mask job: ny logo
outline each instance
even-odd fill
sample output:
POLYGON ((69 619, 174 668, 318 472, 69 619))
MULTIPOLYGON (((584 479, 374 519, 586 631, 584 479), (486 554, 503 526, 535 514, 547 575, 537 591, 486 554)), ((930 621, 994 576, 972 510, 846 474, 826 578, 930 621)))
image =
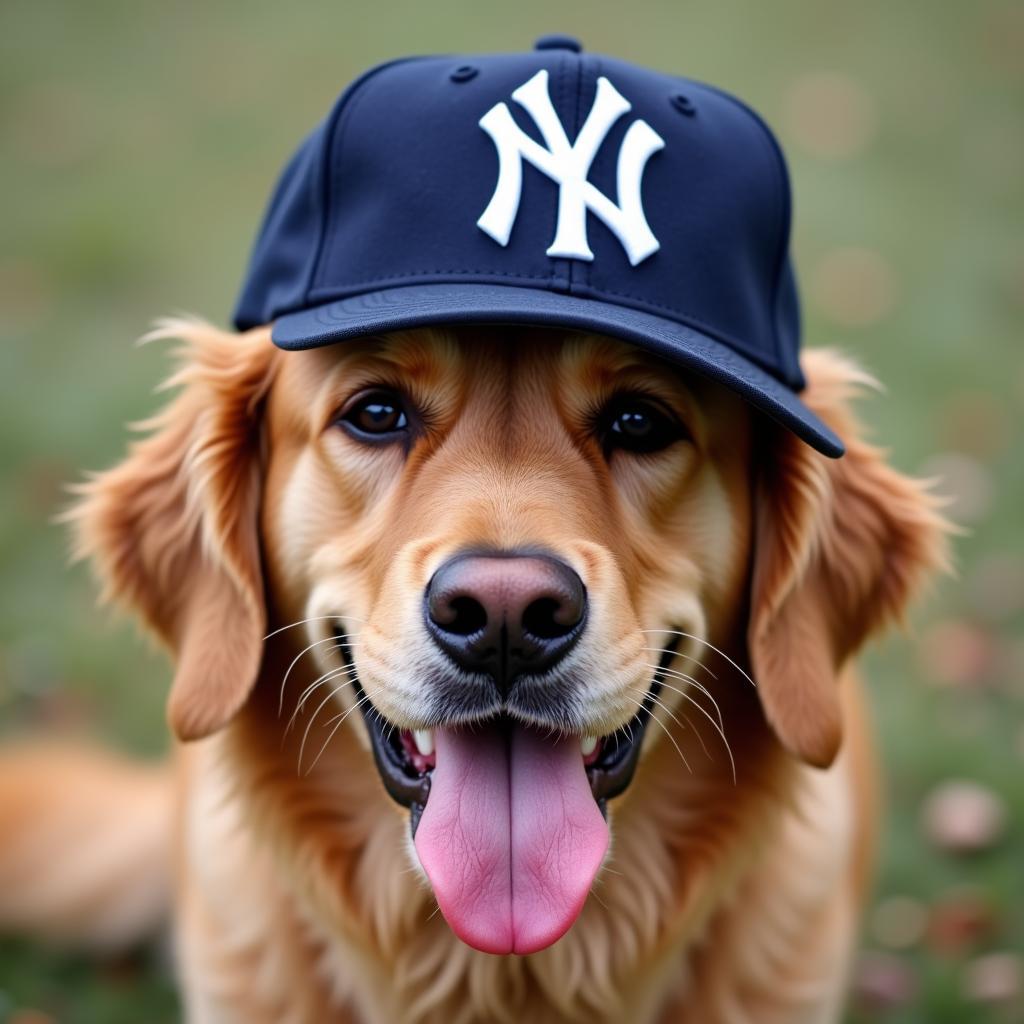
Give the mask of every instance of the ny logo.
POLYGON ((541 70, 511 94, 533 119, 547 147, 542 147, 516 125, 505 102, 497 103, 478 122, 495 144, 499 160, 498 180, 492 198, 476 225, 502 246, 507 245, 521 200, 522 159, 529 162, 560 186, 556 235, 546 252, 548 256, 594 260, 587 240, 586 217, 588 209, 601 219, 622 244, 631 265, 635 266, 659 249, 659 243, 647 223, 641 200, 641 180, 648 159, 666 143, 643 119, 632 122, 623 139, 617 161, 618 206, 586 179, 597 152, 614 123, 632 107, 605 76, 599 77, 594 103, 572 146, 549 98, 547 70, 541 70))

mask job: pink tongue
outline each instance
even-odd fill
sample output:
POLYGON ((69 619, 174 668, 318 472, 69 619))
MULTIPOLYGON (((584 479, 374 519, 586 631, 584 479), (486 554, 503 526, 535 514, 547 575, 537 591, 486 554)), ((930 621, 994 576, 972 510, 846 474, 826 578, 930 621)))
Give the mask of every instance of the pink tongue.
POLYGON ((497 954, 537 952, 559 939, 577 918, 607 849, 609 832, 587 781, 578 739, 555 740, 517 725, 509 735, 492 728, 456 732, 438 729, 435 734, 436 760, 429 796, 415 835, 416 850, 446 920, 459 938, 476 949, 497 954))

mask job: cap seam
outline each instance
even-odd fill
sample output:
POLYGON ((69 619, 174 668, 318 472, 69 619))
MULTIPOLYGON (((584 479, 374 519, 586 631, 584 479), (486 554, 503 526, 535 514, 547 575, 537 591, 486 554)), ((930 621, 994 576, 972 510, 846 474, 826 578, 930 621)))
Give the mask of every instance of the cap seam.
MULTIPOLYGON (((548 278, 550 290, 560 292, 571 292, 572 262, 570 258, 556 257, 549 257, 551 270, 548 278)), ((559 51, 557 59, 555 93, 551 100, 560 123, 564 105, 564 95, 568 80, 568 72, 567 68, 568 58, 564 51, 559 51)), ((560 211, 560 198, 554 202, 554 218, 549 237, 556 238, 560 211)))
MULTIPOLYGON (((601 57, 595 53, 588 61, 593 64, 594 94, 594 102, 597 102, 597 81, 602 72, 601 57)), ((580 268, 583 272, 583 284, 586 289, 592 287, 591 272, 594 267, 594 261, 588 262, 581 260, 580 268)), ((583 130, 583 113, 581 110, 577 116, 577 135, 583 130)), ((617 186, 617 176, 616 174, 615 189, 615 203, 622 203, 623 199, 618 193, 617 186)), ((581 83, 581 102, 583 98, 583 89, 581 83)), ((601 145, 608 140, 607 135, 601 145)), ((595 160, 598 155, 594 153, 595 160)))
POLYGON ((402 64, 431 59, 423 56, 408 56, 379 64, 365 72, 349 85, 337 102, 330 116, 320 160, 320 182, 322 215, 304 294, 303 302, 309 302, 312 295, 328 234, 328 224, 330 220, 330 177, 331 156, 335 142, 335 134, 344 116, 352 112, 354 102, 358 102, 365 94, 363 86, 380 72, 402 64))
MULTIPOLYGON (((580 111, 584 64, 584 59, 581 54, 576 54, 576 59, 574 63, 575 73, 575 87, 574 106, 572 120, 572 145, 575 146, 580 132, 580 111)), ((567 257, 567 276, 566 289, 568 294, 575 294, 576 278, 577 271, 580 261, 571 257, 567 257)), ((585 218, 588 213, 584 213, 585 218)))
POLYGON ((705 87, 748 114, 759 128, 759 135, 767 145, 776 173, 776 186, 780 200, 776 231, 776 252, 773 260, 772 293, 770 297, 771 331, 776 358, 780 368, 788 365, 784 355, 779 330, 777 313, 781 280, 789 241, 786 226, 789 218, 790 202, 786 164, 778 143, 768 125, 759 113, 743 101, 727 91, 711 84, 704 83, 705 87))

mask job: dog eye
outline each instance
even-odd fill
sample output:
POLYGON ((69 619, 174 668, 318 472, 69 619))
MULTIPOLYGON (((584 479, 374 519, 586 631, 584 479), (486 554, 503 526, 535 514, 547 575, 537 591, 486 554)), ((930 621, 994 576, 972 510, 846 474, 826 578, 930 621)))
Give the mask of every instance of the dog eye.
POLYGON ((393 439, 409 430, 409 418, 403 397, 392 391, 376 390, 362 394, 343 411, 338 422, 351 435, 357 438, 376 441, 393 439))
POLYGON ((608 454, 617 449, 638 453, 652 453, 666 448, 687 436, 687 432, 681 423, 670 413, 654 401, 636 396, 622 396, 612 401, 601 417, 601 439, 608 454))

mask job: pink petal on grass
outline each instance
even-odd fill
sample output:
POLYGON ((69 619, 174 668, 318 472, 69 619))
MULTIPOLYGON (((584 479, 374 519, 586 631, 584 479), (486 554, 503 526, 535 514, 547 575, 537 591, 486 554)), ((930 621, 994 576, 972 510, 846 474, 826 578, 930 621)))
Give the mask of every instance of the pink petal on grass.
POLYGON ((922 815, 923 826, 928 839, 938 848, 954 854, 968 854, 986 850, 994 846, 1001 839, 1005 829, 1007 815, 1005 803, 1001 797, 989 788, 970 780, 950 780, 936 787, 925 800, 922 815))
POLYGON ((903 959, 889 953, 866 951, 859 956, 855 969, 853 993, 856 1003, 866 1011, 876 1012, 894 1009, 908 1004, 916 995, 918 988, 918 979, 910 965, 903 959))
POLYGON ((972 1001, 996 1004, 1019 1003, 1024 995, 1024 969, 1020 955, 1010 952, 992 952, 976 958, 969 963, 964 971, 963 986, 965 997, 972 1001))

